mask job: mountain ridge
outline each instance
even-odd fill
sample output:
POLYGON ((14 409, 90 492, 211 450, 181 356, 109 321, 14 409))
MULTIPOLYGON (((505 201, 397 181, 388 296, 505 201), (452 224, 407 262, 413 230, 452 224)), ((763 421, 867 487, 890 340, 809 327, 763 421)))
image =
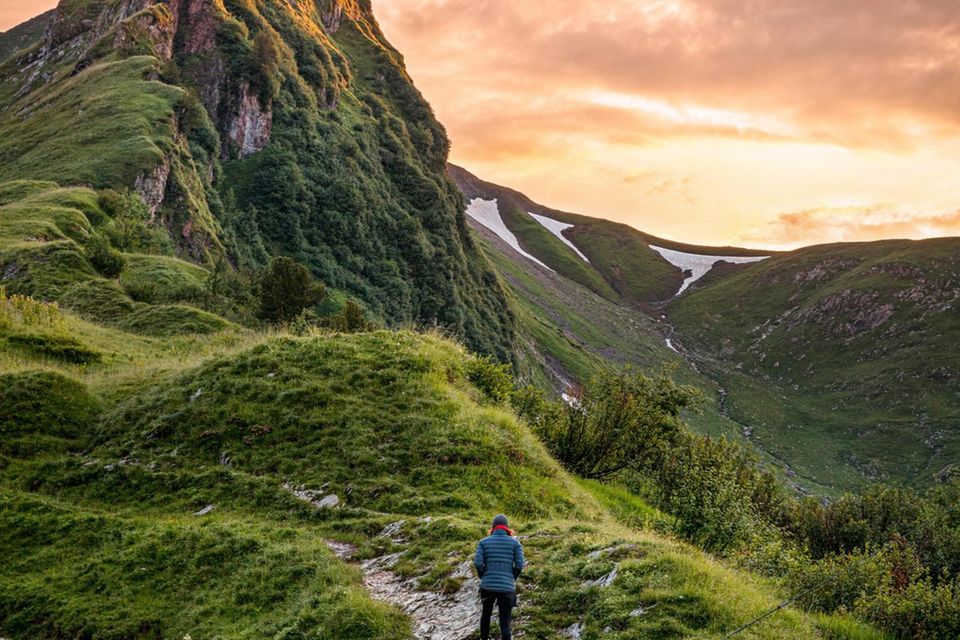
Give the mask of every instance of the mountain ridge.
MULTIPOLYGON (((479 350, 509 361, 512 350, 512 320, 496 280, 466 230, 460 193, 443 172, 450 141, 373 19, 369 3, 349 1, 251 3, 240 0, 64 0, 39 41, 5 61, 0 71, 0 180, 49 180, 62 185, 136 191, 149 208, 149 222, 167 229, 179 256, 209 266, 226 259, 238 267, 261 268, 268 253, 285 253, 308 265, 328 286, 360 299, 385 322, 445 326, 479 350), (83 127, 72 126, 78 111, 83 113, 83 127)), ((11 289, 32 290, 28 283, 6 283, 11 289)))

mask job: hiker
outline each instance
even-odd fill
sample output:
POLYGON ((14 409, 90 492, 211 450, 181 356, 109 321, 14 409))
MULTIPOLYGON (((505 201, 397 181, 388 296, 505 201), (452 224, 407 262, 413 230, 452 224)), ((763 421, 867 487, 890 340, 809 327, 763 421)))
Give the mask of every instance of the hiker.
POLYGON ((517 605, 517 599, 515 582, 524 568, 525 560, 521 543, 514 537, 514 532, 508 528, 507 517, 501 514, 495 517, 489 535, 479 542, 475 553, 474 564, 481 579, 480 592, 482 607, 480 628, 481 640, 489 640, 491 618, 494 605, 498 608, 501 636, 501 640, 511 640, 511 615, 513 607, 517 605))

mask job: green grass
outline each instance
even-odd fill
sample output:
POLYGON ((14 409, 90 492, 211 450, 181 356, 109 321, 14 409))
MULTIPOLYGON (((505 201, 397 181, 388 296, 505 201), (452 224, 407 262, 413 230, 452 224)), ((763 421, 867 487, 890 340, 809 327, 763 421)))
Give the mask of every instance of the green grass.
POLYGON ((175 107, 183 95, 182 90, 147 78, 158 71, 158 62, 154 57, 142 56, 93 66, 76 75, 45 85, 21 98, 0 104, 0 181, 21 179, 50 180, 69 185, 88 185, 99 188, 132 186, 138 175, 157 166, 174 147, 172 121, 175 107))
MULTIPOLYGON (((437 337, 401 332, 299 338, 225 334, 205 341, 203 354, 189 338, 121 338, 117 330, 76 320, 68 314, 63 321, 87 344, 113 343, 114 351, 103 363, 43 366, 71 377, 65 394, 33 409, 25 382, 17 404, 0 404, 0 411, 37 412, 35 431, 55 422, 70 439, 59 447, 7 450, 0 459, 1 524, 6 532, 0 553, 17 559, 0 567, 0 628, 12 635, 39 630, 50 637, 245 637, 410 638, 406 621, 395 609, 371 600, 361 586, 359 570, 334 559, 323 542, 331 538, 357 544, 361 558, 399 551, 398 574, 417 578, 421 588, 450 591, 459 587, 453 571, 470 553, 492 512, 509 512, 522 534, 532 569, 522 583, 520 625, 530 637, 556 638, 566 626, 582 620, 587 638, 610 626, 613 638, 713 638, 778 601, 778 586, 727 567, 690 547, 649 531, 666 518, 622 489, 574 480, 553 461, 523 423, 506 410, 485 404, 462 372, 463 348, 437 337), (342 498, 337 510, 318 510, 291 495, 283 485, 325 490, 342 498), (605 590, 586 584, 610 571, 616 561, 621 577, 605 590), (385 525, 403 519, 401 541, 378 536, 385 525), (77 412, 49 420, 64 403, 77 412), (208 504, 216 508, 206 516, 191 515, 208 504), (629 615, 640 605, 648 609, 642 617, 629 615)), ((841 624, 788 610, 748 634, 748 638, 819 638, 825 625, 841 624)), ((53 385, 53 373, 29 373, 25 361, 16 379, 53 385)), ((834 638, 868 638, 860 626, 851 626, 834 638)), ((0 348, 0 367, 20 357, 0 348)))
POLYGON ((960 332, 956 317, 957 292, 949 285, 960 276, 956 238, 916 242, 900 241, 812 247, 725 274, 705 278, 702 284, 670 305, 668 314, 678 327, 683 344, 695 350, 701 365, 731 391, 727 402, 732 415, 754 427, 753 440, 791 465, 806 484, 851 489, 876 480, 926 484, 949 466, 960 463, 960 437, 955 432, 959 372, 953 354, 960 332))
POLYGON ((204 295, 209 274, 206 269, 197 265, 177 258, 165 256, 126 254, 126 266, 120 276, 119 283, 133 300, 151 304, 195 301, 204 295))
POLYGON ((222 331, 230 327, 231 323, 215 315, 187 305, 156 305, 138 308, 123 319, 118 326, 130 332, 147 335, 165 337, 189 334, 210 334, 222 331))

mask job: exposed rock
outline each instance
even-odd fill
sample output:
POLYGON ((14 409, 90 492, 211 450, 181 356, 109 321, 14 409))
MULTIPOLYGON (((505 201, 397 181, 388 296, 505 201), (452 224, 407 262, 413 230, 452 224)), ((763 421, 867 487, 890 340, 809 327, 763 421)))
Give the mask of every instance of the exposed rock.
MULTIPOLYGON (((310 4, 314 4, 319 11, 321 19, 321 23, 328 34, 336 33, 345 15, 351 18, 356 19, 360 17, 362 11, 356 0, 315 0, 310 4)), ((300 5, 304 0, 290 0, 292 4, 300 5)))
POLYGON ((348 560, 356 554, 357 550, 356 546, 351 544, 332 540, 328 540, 324 542, 330 550, 334 553, 335 556, 342 560, 348 560))
POLYGON ((805 323, 811 322, 820 325, 836 337, 850 339, 879 327, 893 315, 896 309, 892 303, 881 301, 879 293, 875 291, 867 291, 846 289, 837 293, 826 296, 810 307, 803 309, 792 315, 786 323, 791 330, 805 323))
POLYGON ((653 604, 648 607, 640 606, 631 611, 629 615, 632 617, 639 617, 644 615, 656 607, 656 604, 653 604))
POLYGON ((183 41, 184 51, 189 54, 199 54, 208 52, 214 49, 216 45, 216 35, 220 22, 214 0, 169 0, 170 9, 177 17, 176 29, 184 34, 183 41))
POLYGON ((138 46, 141 36, 147 36, 159 58, 163 60, 170 60, 173 55, 175 24, 168 10, 161 6, 155 10, 142 12, 118 26, 113 43, 116 49, 132 49, 138 46))
POLYGON ((306 489, 303 485, 295 486, 289 483, 285 483, 282 487, 297 498, 314 506, 319 509, 331 509, 337 507, 341 501, 338 495, 334 494, 327 494, 327 484, 319 489, 306 489))
POLYGON ((210 513, 216 509, 215 505, 208 505, 193 514, 195 516, 204 516, 210 513))
POLYGON ((238 111, 230 122, 227 131, 228 138, 235 144, 241 157, 246 157, 266 147, 270 140, 273 116, 271 110, 262 108, 258 96, 252 92, 248 82, 243 81, 241 85, 238 111))
POLYGON ((582 637, 583 627, 584 626, 582 622, 577 622, 569 627, 563 631, 563 636, 577 640, 582 637))
POLYGON ((318 502, 315 503, 318 508, 334 508, 340 504, 340 498, 335 494, 331 494, 326 496, 318 502))
POLYGON ((466 640, 476 632, 481 608, 479 597, 479 579, 474 577, 470 561, 461 562, 451 577, 465 579, 458 591, 451 595, 419 590, 416 578, 405 579, 389 570, 401 556, 397 553, 370 560, 361 565, 365 574, 364 583, 370 593, 374 598, 397 606, 410 616, 413 623, 414 637, 420 640, 466 640))
POLYGON ((402 529, 406 521, 404 520, 399 520, 388 525, 381 531, 379 535, 390 539, 395 542, 402 542, 405 540, 401 535, 402 529))
POLYGON ((586 583, 587 587, 593 587, 606 588, 613 584, 618 574, 619 564, 615 564, 612 570, 606 575, 600 578, 586 583))

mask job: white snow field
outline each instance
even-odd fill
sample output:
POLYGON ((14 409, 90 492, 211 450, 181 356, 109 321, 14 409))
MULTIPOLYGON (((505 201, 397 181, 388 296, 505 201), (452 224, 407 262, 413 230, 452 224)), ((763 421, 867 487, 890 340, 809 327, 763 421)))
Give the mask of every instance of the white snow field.
POLYGON ((664 248, 653 245, 649 245, 651 249, 658 253, 669 262, 683 271, 690 271, 691 275, 686 278, 679 290, 675 295, 679 296, 694 282, 706 275, 714 266, 719 261, 737 264, 743 264, 757 262, 768 259, 769 256, 746 257, 701 255, 682 252, 664 248))
POLYGON ((543 216, 528 212, 533 218, 569 247, 583 260, 588 263, 590 262, 588 258, 567 238, 561 233, 565 230, 574 227, 574 225, 565 223, 543 216))
POLYGON ((469 203, 466 210, 467 215, 489 229, 524 257, 551 271, 554 271, 542 262, 522 249, 515 235, 505 225, 500 215, 497 200, 485 200, 481 198, 474 198, 469 203))

